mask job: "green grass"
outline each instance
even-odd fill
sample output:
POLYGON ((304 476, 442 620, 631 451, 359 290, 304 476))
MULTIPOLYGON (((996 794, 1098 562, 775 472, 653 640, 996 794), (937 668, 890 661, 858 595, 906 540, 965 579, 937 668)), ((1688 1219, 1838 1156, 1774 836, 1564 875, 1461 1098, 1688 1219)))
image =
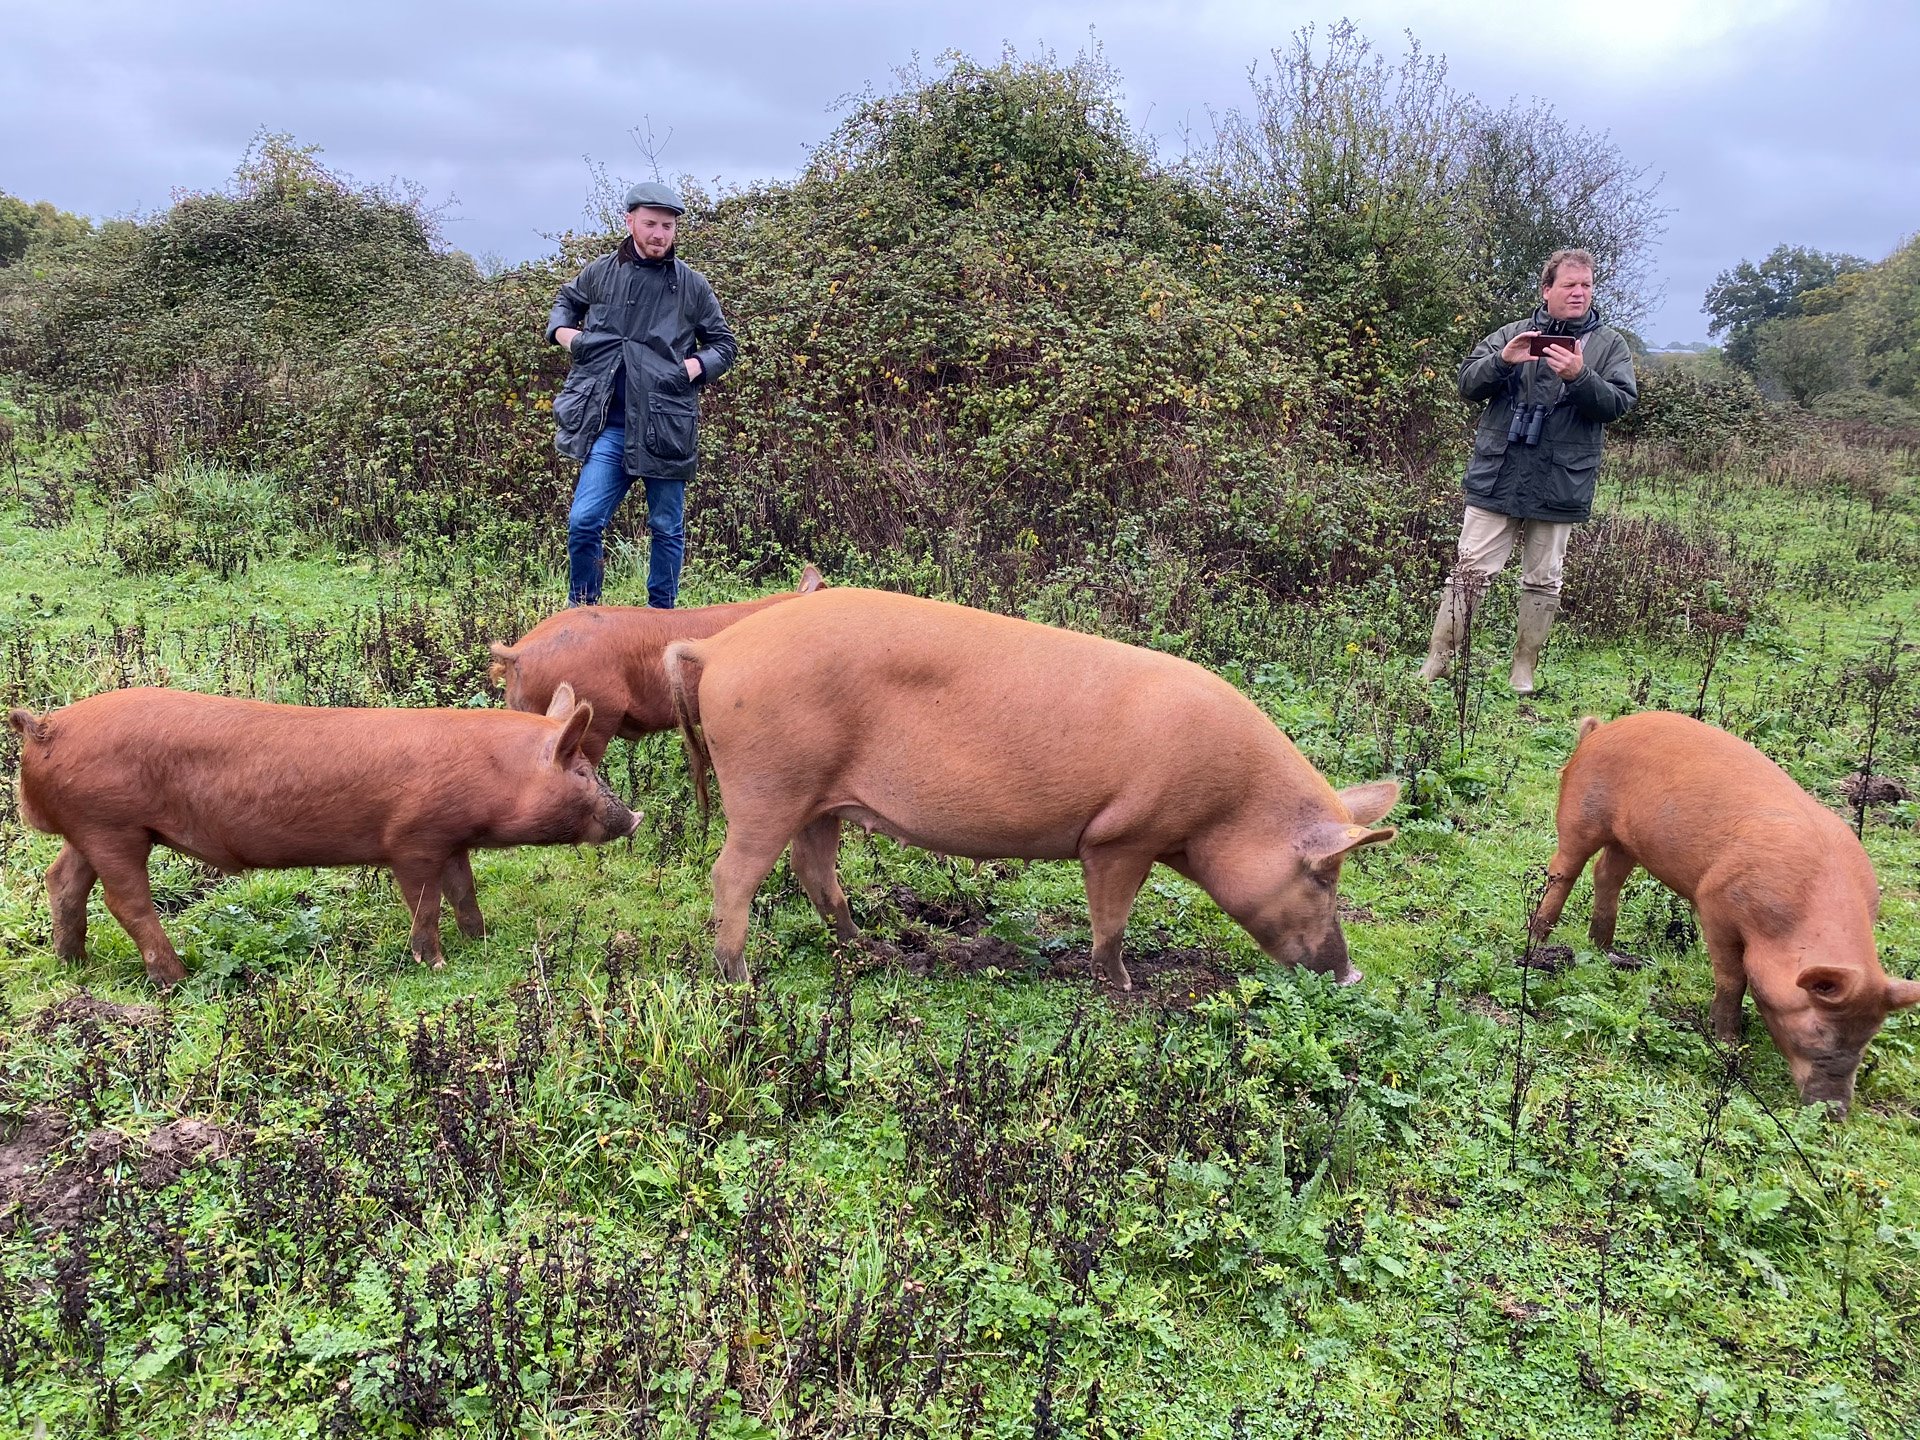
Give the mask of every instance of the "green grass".
MULTIPOLYGON (((1157 873, 1132 918, 1131 954, 1179 953, 1145 1000, 1117 1002, 1059 960, 1089 940, 1077 871, 1055 864, 954 865, 880 841, 849 840, 842 866, 862 922, 912 951, 931 928, 902 898, 981 913, 1005 963, 926 973, 834 950, 783 866, 757 902, 748 959, 763 988, 752 1003, 718 985, 708 958, 705 875, 718 835, 701 835, 672 738, 615 746, 607 771, 650 815, 631 844, 475 856, 486 940, 448 936, 444 972, 411 965, 405 912, 384 874, 332 870, 215 878, 176 858, 155 862, 164 919, 193 975, 140 1024, 53 1009, 79 995, 154 1005, 132 946, 95 897, 87 961, 55 961, 39 877, 58 843, 0 821, 0 944, 5 953, 0 1142, 51 1110, 70 1127, 48 1160, 93 1199, 54 1233, 18 1218, 0 1239, 0 1425, 22 1434, 275 1435, 456 1433, 881 1434, 1076 1435, 1911 1435, 1920 1349, 1920 1018, 1896 1016, 1872 1045, 1846 1125, 1801 1112, 1763 1029, 1736 1055, 1705 1037, 1710 976, 1683 907, 1643 876, 1628 891, 1621 943, 1652 963, 1629 973, 1584 948, 1587 883, 1567 909, 1574 964, 1553 976, 1515 967, 1534 874, 1551 854, 1554 787, 1580 715, 1694 704, 1706 658, 1670 632, 1603 648, 1556 635, 1542 696, 1521 705, 1482 672, 1463 744, 1449 705, 1413 679, 1411 645, 1360 599, 1314 655, 1275 637, 1237 676, 1338 785, 1417 770, 1396 843, 1359 852, 1342 881, 1359 987, 1274 971, 1196 889, 1157 873), (156 1173, 137 1145, 181 1115, 222 1126, 225 1157, 156 1173)), ((19 501, 0 510, 0 702, 44 705, 116 684, 155 683, 339 703, 470 703, 483 694, 485 650, 548 603, 514 574, 330 553, 291 533, 248 536, 245 572, 133 571, 108 538, 123 522, 83 489, 71 520, 36 529, 19 501)), ((1710 476, 1718 500, 1703 512, 1683 485, 1636 487, 1634 511, 1725 526, 1776 558, 1762 617, 1715 661, 1706 707, 1835 805, 1864 733, 1862 667, 1878 637, 1914 623, 1912 485, 1879 515, 1841 497, 1710 476)), ((1905 804, 1873 813, 1865 837, 1886 892, 1879 941, 1889 971, 1920 972, 1920 848, 1905 804)), ((1880 740, 1886 771, 1919 780, 1911 657, 1880 740)), ((689 600, 734 593, 724 571, 695 573, 689 600)))

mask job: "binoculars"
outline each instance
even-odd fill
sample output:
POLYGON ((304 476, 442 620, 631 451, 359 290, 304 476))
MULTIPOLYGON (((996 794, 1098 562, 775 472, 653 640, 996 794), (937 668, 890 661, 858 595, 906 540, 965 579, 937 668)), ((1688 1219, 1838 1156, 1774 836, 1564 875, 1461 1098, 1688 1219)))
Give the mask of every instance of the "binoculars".
POLYGON ((1550 407, 1539 404, 1515 406, 1512 413, 1507 437, 1509 444, 1517 443, 1532 446, 1539 444, 1545 418, 1550 407))

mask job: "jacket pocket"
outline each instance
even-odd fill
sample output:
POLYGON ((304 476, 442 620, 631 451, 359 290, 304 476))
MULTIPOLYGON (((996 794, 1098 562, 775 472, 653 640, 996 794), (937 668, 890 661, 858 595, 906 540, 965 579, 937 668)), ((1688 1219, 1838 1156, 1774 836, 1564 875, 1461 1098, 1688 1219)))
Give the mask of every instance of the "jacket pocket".
POLYGON ((568 376, 554 400, 552 411, 558 433, 562 440, 579 433, 588 421, 597 390, 596 377, 588 370, 576 367, 568 376))
POLYGON ((1477 430, 1463 485, 1466 494, 1481 498, 1492 495, 1497 485, 1509 444, 1504 430, 1477 430))
POLYGON ((1573 446, 1557 452, 1544 483, 1543 505, 1558 513, 1585 515, 1591 511, 1601 456, 1599 446, 1573 446))
POLYGON ((662 460, 687 461, 696 457, 699 402, 689 386, 667 390, 655 385, 649 391, 645 427, 645 447, 650 454, 662 460))

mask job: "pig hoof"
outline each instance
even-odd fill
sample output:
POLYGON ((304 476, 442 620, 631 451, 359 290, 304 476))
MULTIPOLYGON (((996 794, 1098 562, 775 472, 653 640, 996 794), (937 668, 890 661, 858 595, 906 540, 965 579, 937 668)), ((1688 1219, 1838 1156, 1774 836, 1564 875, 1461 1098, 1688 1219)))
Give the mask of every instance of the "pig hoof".
POLYGON ((145 964, 146 971, 151 981, 161 989, 168 989, 186 978, 186 970, 178 960, 159 957, 148 958, 145 964))

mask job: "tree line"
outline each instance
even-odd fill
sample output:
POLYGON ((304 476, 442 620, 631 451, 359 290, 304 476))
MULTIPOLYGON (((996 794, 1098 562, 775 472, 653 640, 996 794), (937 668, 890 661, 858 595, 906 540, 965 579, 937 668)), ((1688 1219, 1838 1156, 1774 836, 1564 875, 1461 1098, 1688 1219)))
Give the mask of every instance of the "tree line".
POLYGON ((1916 234, 1883 260, 1873 264, 1855 256, 1781 244, 1758 264, 1745 260, 1718 275, 1705 300, 1713 334, 1724 337, 1724 359, 1781 395, 1834 417, 1878 420, 1911 428, 1920 423, 1920 235, 1916 234))

